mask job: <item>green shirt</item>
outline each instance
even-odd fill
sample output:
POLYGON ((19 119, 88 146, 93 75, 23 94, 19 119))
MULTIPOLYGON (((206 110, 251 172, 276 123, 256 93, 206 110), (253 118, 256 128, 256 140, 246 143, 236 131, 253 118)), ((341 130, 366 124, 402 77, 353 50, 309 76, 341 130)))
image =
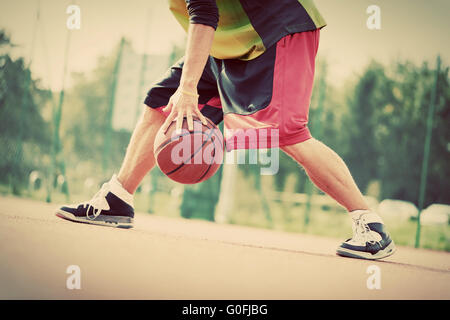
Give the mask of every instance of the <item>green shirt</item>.
MULTIPOLYGON (((275 44, 283 37, 289 34, 314 30, 325 26, 326 22, 314 4, 313 0, 215 0, 219 15, 219 19, 211 51, 212 56, 219 59, 232 59, 251 60, 261 55, 266 49, 275 44)), ((198 23, 195 18, 189 16, 185 0, 169 0, 170 9, 183 28, 187 31, 189 23, 198 23)))

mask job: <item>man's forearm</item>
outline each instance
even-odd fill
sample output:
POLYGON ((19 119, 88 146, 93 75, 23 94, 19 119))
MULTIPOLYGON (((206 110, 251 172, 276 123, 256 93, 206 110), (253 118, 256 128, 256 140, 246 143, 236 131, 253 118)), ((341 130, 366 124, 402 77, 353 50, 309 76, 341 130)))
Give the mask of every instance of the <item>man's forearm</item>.
POLYGON ((161 129, 166 132, 171 123, 176 119, 176 131, 181 130, 185 118, 187 119, 188 129, 193 131, 193 116, 198 117, 204 125, 208 125, 205 116, 199 111, 198 100, 197 87, 208 59, 212 45, 215 31, 218 25, 219 14, 215 0, 186 0, 187 8, 190 19, 187 44, 179 87, 177 91, 171 96, 167 105, 162 111, 169 112, 169 114, 161 129))
POLYGON ((215 29, 210 26, 201 24, 191 24, 189 27, 187 44, 181 80, 180 81, 180 89, 192 92, 196 92, 198 83, 200 79, 209 56, 214 36, 215 29))

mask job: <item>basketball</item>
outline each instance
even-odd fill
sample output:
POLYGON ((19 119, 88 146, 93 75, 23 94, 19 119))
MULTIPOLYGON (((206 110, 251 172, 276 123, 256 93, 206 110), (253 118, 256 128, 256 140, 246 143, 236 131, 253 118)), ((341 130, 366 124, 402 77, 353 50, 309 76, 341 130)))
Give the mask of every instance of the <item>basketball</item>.
POLYGON ((219 128, 211 121, 207 117, 208 125, 203 125, 200 118, 193 116, 193 130, 189 131, 186 117, 184 118, 181 131, 176 132, 176 121, 172 122, 165 133, 160 129, 157 133, 154 144, 154 152, 157 165, 164 174, 174 181, 185 184, 195 184, 206 180, 213 176, 217 171, 221 164, 223 159, 223 136, 219 128))

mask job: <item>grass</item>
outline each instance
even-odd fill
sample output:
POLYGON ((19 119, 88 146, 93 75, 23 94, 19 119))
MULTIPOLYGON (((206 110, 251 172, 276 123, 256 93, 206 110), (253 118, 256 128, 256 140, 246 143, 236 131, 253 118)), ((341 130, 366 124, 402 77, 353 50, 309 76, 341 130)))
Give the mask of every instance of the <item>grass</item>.
MULTIPOLYGON (((249 226, 279 230, 287 232, 310 234, 314 235, 338 238, 344 240, 350 238, 352 234, 351 225, 351 221, 343 208, 337 206, 332 208, 312 205, 308 215, 308 223, 305 224, 306 206, 301 204, 295 204, 285 203, 278 201, 270 201, 270 208, 271 222, 263 214, 261 203, 261 195, 246 192, 251 186, 248 180, 246 184, 238 184, 236 192, 236 203, 230 211, 230 215, 229 219, 230 223, 249 226)), ((450 225, 421 225, 420 247, 430 249, 450 252, 450 225)), ((406 246, 414 247, 416 234, 417 222, 409 220, 405 221, 384 218, 384 221, 388 228, 390 234, 396 244, 406 246)), ((265 182, 265 186, 270 185, 270 180, 265 182)))
MULTIPOLYGON (((337 238, 344 240, 351 237, 352 233, 350 219, 345 213, 334 210, 324 210, 320 208, 313 208, 310 213, 309 223, 305 225, 305 206, 298 205, 287 208, 282 204, 272 204, 271 209, 273 223, 271 224, 266 220, 262 213, 251 213, 244 209, 241 209, 233 213, 231 217, 231 223, 235 224, 265 228, 279 230, 287 232, 300 233, 337 238)), ((447 225, 422 225, 420 247, 429 249, 440 250, 450 252, 450 227, 447 225)), ((417 224, 415 221, 391 221, 385 219, 385 222, 392 237, 396 244, 406 246, 414 247, 417 224)))

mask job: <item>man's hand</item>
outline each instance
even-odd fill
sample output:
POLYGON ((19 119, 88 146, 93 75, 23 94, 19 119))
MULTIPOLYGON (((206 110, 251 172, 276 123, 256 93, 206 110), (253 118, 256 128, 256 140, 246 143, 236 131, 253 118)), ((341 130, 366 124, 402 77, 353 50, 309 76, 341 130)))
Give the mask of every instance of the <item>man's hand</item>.
MULTIPOLYGON (((200 118, 203 124, 207 124, 206 118, 200 113, 198 106, 198 101, 197 86, 206 64, 211 48, 214 36, 215 27, 201 24, 190 24, 188 32, 188 38, 185 57, 179 86, 174 95, 172 95, 167 105, 163 110, 170 112, 168 117, 162 127, 164 134, 173 120, 177 121, 176 127, 177 131, 181 130, 184 118, 186 115, 189 131, 193 130, 193 117, 194 115, 200 118)), ((196 7, 198 4, 193 1, 190 5, 196 7)))
POLYGON ((175 120, 177 121, 176 126, 176 130, 177 132, 181 131, 182 126, 184 117, 186 116, 188 125, 188 130, 191 131, 193 130, 193 115, 197 116, 201 120, 204 125, 207 125, 207 121, 205 117, 201 113, 198 107, 198 96, 197 92, 193 92, 185 90, 180 86, 177 91, 171 97, 168 104, 162 111, 170 113, 166 120, 162 126, 162 129, 165 134, 170 124, 175 120))

